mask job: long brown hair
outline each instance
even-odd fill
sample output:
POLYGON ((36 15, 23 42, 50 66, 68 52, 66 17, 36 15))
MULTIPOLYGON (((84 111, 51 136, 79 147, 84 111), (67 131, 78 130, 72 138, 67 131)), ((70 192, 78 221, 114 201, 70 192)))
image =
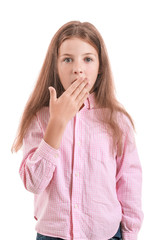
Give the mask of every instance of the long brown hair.
POLYGON ((110 110, 107 119, 104 115, 104 122, 109 128, 112 134, 113 144, 113 148, 118 147, 118 155, 122 154, 122 136, 123 132, 119 125, 117 117, 116 118, 117 113, 122 113, 128 117, 134 129, 135 129, 133 121, 130 115, 126 111, 122 105, 118 102, 115 96, 115 89, 113 79, 106 47, 102 38, 100 34, 96 28, 92 24, 87 22, 72 21, 65 24, 58 30, 54 36, 51 41, 40 73, 37 82, 33 91, 28 101, 24 110, 17 134, 12 147, 12 151, 18 151, 22 145, 23 139, 33 117, 41 108, 45 106, 49 106, 49 92, 48 87, 52 86, 56 89, 57 97, 60 97, 63 92, 65 91, 60 81, 58 74, 57 67, 57 63, 58 51, 60 46, 65 40, 73 37, 77 37, 86 41, 96 48, 99 56, 99 73, 96 81, 93 87, 93 91, 95 92, 96 101, 100 108, 106 108, 110 110))

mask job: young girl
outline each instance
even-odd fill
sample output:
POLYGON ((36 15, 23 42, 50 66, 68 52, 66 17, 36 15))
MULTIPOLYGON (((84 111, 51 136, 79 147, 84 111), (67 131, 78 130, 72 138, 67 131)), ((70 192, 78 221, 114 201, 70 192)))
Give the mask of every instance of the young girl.
POLYGON ((113 239, 136 240, 143 218, 143 213, 141 209, 141 186, 142 172, 134 137, 134 125, 131 117, 116 99, 111 71, 105 45, 100 34, 92 24, 85 22, 72 21, 62 26, 54 36, 50 44, 37 82, 33 92, 29 99, 23 114, 17 137, 13 145, 13 150, 18 151, 22 145, 24 155, 19 172, 25 188, 34 194, 34 217, 36 221, 37 240, 51 239, 82 240, 104 240, 113 239))

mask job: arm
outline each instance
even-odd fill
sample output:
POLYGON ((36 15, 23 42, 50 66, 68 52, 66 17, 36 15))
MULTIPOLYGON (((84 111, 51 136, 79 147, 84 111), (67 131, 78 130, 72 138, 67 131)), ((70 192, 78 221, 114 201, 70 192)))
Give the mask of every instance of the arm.
POLYGON ((66 125, 66 124, 63 123, 63 121, 52 118, 52 119, 49 120, 47 128, 45 134, 44 138, 45 142, 46 142, 53 148, 58 149, 60 147, 61 141, 66 125))
POLYGON ((123 240, 137 240, 137 236, 141 226, 143 218, 143 213, 141 209, 141 201, 142 175, 142 171, 136 146, 132 127, 130 123, 129 131, 125 132, 124 138, 123 153, 121 157, 117 157, 117 195, 122 208, 122 234, 123 240))
MULTIPOLYGON (((60 152, 58 149, 54 148, 47 143, 46 142, 43 138, 43 133, 40 127, 39 121, 36 115, 32 121, 32 122, 24 138, 23 143, 23 156, 24 154, 23 160, 21 164, 19 172, 22 180, 26 189, 31 192, 35 194, 39 194, 44 191, 53 177, 53 174, 57 165, 57 163, 60 159, 60 152)), ((55 123, 54 122, 54 126, 52 126, 53 122, 51 122, 51 128, 52 132, 55 132, 55 134, 52 138, 53 144, 56 140, 57 146, 58 147, 59 147, 61 136, 63 133, 62 127, 59 131, 59 129, 55 123), (58 132, 58 137, 57 135, 58 132)))

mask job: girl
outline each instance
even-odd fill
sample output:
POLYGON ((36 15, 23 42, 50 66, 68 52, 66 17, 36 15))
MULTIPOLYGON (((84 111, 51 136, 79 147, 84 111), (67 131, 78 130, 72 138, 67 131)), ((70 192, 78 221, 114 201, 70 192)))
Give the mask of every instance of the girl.
POLYGON ((50 44, 37 82, 33 92, 28 101, 21 120, 17 137, 13 145, 13 150, 18 151, 23 144, 23 154, 24 154, 19 173, 26 189, 34 194, 34 217, 36 221, 37 240, 51 239, 82 240, 104 240, 113 239, 136 240, 143 218, 141 207, 141 168, 134 137, 134 125, 131 117, 115 98, 114 86, 106 48, 101 35, 93 25, 86 22, 72 21, 62 26, 54 36, 50 44))

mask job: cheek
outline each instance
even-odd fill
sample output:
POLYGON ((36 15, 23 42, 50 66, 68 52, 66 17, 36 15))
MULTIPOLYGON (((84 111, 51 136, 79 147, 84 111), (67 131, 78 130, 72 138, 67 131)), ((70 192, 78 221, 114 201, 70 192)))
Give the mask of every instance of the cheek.
POLYGON ((60 80, 60 81, 62 84, 65 90, 67 90, 67 89, 70 85, 71 81, 70 80, 70 76, 68 70, 67 72, 67 68, 63 68, 65 67, 61 68, 60 68, 58 72, 60 80))
POLYGON ((71 71, 70 72, 70 67, 64 66, 65 65, 61 66, 60 71, 60 75, 61 73, 63 77, 65 77, 69 75, 71 71))
POLYGON ((99 71, 98 67, 94 67, 94 69, 92 66, 88 68, 87 72, 88 76, 89 76, 94 80, 96 77, 97 79, 98 71, 99 71))
POLYGON ((67 73, 67 69, 62 65, 61 64, 58 68, 58 73, 59 77, 62 82, 64 81, 65 78, 66 80, 67 73))

